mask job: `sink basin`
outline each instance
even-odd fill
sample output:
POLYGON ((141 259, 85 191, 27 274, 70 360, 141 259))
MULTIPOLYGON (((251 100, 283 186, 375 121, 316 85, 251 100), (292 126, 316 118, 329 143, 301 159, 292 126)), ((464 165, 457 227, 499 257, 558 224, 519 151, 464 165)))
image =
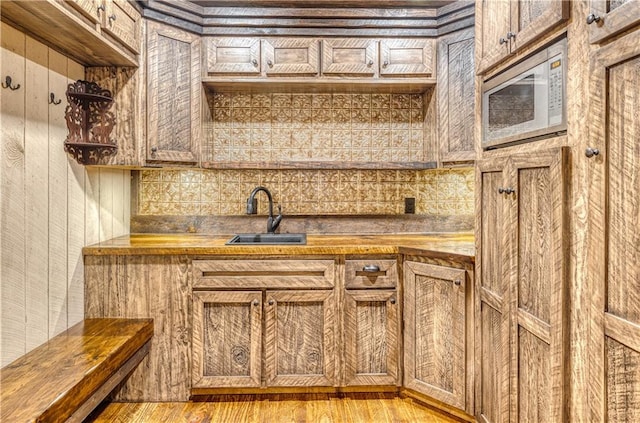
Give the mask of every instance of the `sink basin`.
POLYGON ((299 234, 287 233, 283 234, 263 233, 258 234, 238 234, 225 243, 228 245, 306 245, 306 234, 299 234))

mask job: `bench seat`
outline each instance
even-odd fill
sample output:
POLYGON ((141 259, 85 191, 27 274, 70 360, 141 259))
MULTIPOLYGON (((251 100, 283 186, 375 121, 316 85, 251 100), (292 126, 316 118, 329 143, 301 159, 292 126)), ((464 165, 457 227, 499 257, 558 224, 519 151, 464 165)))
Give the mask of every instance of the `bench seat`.
POLYGON ((148 352, 153 332, 153 319, 130 319, 101 318, 83 320, 0 370, 0 422, 50 422, 81 421, 132 371, 148 352))

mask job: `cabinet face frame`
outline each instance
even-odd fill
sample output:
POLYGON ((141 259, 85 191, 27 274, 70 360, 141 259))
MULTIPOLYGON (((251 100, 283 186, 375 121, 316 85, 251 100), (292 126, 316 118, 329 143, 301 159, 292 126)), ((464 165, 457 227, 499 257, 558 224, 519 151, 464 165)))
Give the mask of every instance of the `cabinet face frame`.
POLYGON ((203 40, 206 59, 204 64, 205 68, 205 74, 229 74, 250 75, 259 76, 261 71, 261 41, 257 38, 228 38, 206 37, 203 40))
POLYGON ((590 43, 599 43, 631 27, 640 23, 640 2, 633 0, 627 2, 612 10, 609 9, 610 0, 591 0, 590 5, 590 12, 601 19, 592 23, 589 27, 590 43))
MULTIPOLYGON (((447 404, 464 410, 466 406, 466 296, 467 274, 466 270, 409 261, 405 261, 404 266, 405 282, 404 299, 404 386, 432 397, 447 404), (427 381, 419 379, 417 375, 417 353, 435 349, 435 342, 443 338, 435 333, 427 333, 432 342, 428 345, 419 345, 416 337, 418 313, 425 313, 425 310, 418 310, 415 294, 417 289, 417 279, 420 275, 446 282, 450 287, 452 294, 452 304, 451 316, 455 317, 453 323, 453 331, 447 334, 450 340, 458 345, 452 347, 454 355, 448 358, 451 363, 435 362, 430 364, 434 366, 441 365, 446 367, 451 366, 452 385, 450 390, 438 385, 436 381, 427 381)), ((435 297, 434 305, 441 305, 435 297)), ((430 330, 435 328, 430 327, 423 330, 430 330)))
POLYGON ((436 41, 432 38, 424 39, 407 39, 385 40, 380 40, 380 76, 410 76, 435 77, 436 69, 436 41), (413 51, 408 56, 405 52, 405 57, 421 58, 417 61, 409 61, 402 58, 402 53, 397 53, 409 50, 413 51))
POLYGON ((377 51, 378 44, 376 40, 364 39, 322 39, 322 71, 323 75, 357 75, 369 77, 376 76, 378 65, 378 58, 377 51))
POLYGON ((201 50, 200 45, 200 37, 168 26, 149 21, 147 25, 147 48, 148 52, 147 69, 148 78, 147 83, 147 131, 146 160, 152 162, 172 162, 194 164, 198 162, 198 154, 202 131, 200 118, 202 89, 200 79, 201 50), (188 81, 176 81, 167 89, 174 90, 181 88, 188 90, 189 104, 181 105, 181 107, 188 107, 190 118, 188 139, 174 141, 173 145, 182 148, 166 149, 160 148, 157 143, 159 128, 162 119, 159 115, 159 97, 164 90, 160 89, 159 75, 161 66, 175 66, 172 59, 166 62, 167 57, 160 57, 158 50, 160 37, 165 37, 187 45, 190 53, 190 62, 188 66, 188 81))
MULTIPOLYGON (((636 421, 640 413, 639 407, 614 406, 615 414, 610 411, 610 400, 637 398, 640 382, 637 365, 640 348, 640 323, 627 315, 634 315, 633 306, 638 307, 637 303, 630 301, 625 304, 622 297, 629 289, 623 290, 626 281, 620 279, 621 274, 636 275, 640 274, 638 261, 633 262, 633 253, 625 260, 620 258, 625 246, 629 249, 638 248, 634 241, 637 231, 625 234, 623 238, 611 239, 612 224, 621 226, 631 222, 618 219, 610 213, 612 196, 627 197, 625 201, 614 206, 620 210, 633 210, 634 200, 637 210, 638 190, 630 185, 615 186, 638 175, 640 159, 637 141, 638 129, 637 122, 633 121, 633 111, 637 110, 637 98, 620 91, 620 79, 616 85, 612 80, 614 72, 620 72, 619 66, 634 66, 628 62, 640 60, 640 30, 636 30, 597 50, 590 62, 590 103, 588 117, 591 124, 587 142, 583 147, 598 148, 599 154, 590 158, 580 157, 589 162, 589 195, 587 277, 588 286, 585 291, 591 294, 589 301, 590 315, 588 354, 591 358, 587 365, 589 420, 593 422, 618 421, 636 421), (618 268, 615 274, 609 270, 612 263, 618 268), (610 288, 617 298, 610 297, 610 288), (609 388, 612 382, 617 383, 613 388, 609 388), (610 245, 616 243, 613 252, 610 245), (633 168, 636 174, 628 173, 633 168)), ((628 213, 626 219, 633 220, 633 213, 628 213)), ((627 87, 634 81, 625 79, 627 87)))
POLYGON ((319 41, 315 39, 289 38, 280 38, 278 39, 268 39, 262 40, 262 60, 264 71, 267 76, 290 75, 296 75, 317 76, 319 72, 319 41))
MULTIPOLYGON (((399 349, 399 336, 400 332, 397 290, 380 290, 368 289, 366 290, 349 290, 345 292, 344 322, 345 366, 344 385, 348 386, 371 385, 396 385, 399 381, 398 377, 399 349), (358 348, 373 350, 369 345, 358 345, 356 333, 358 329, 357 313, 358 303, 373 303, 384 304, 386 320, 383 327, 377 329, 385 332, 385 346, 384 357, 386 372, 374 373, 358 373, 358 348)), ((376 339, 370 339, 371 342, 376 342, 376 339)))
POLYGON ((335 296, 333 290, 317 290, 315 291, 267 291, 265 307, 265 361, 266 385, 270 387, 299 386, 305 387, 316 386, 334 386, 336 378, 335 345, 336 321, 335 296), (281 357, 281 343, 289 341, 283 338, 279 324, 279 307, 286 303, 304 307, 309 303, 321 303, 324 320, 304 323, 321 325, 320 331, 322 335, 322 373, 282 374, 278 365, 281 357))
POLYGON ((262 293, 258 291, 233 292, 229 291, 193 291, 193 315, 192 356, 192 388, 229 387, 261 387, 262 349, 262 293), (250 372, 249 376, 233 376, 229 375, 211 376, 204 375, 204 355, 202 351, 205 347, 205 320, 204 310, 207 303, 223 305, 227 304, 240 305, 245 304, 249 308, 250 348, 248 360, 250 372))

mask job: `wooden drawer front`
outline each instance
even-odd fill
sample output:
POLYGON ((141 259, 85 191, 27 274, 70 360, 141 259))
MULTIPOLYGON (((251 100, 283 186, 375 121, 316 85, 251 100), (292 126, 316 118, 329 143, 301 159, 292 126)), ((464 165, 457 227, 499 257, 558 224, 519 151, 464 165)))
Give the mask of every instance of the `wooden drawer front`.
POLYGON ((84 16, 88 18, 91 22, 96 23, 100 23, 105 13, 98 8, 103 4, 102 0, 66 0, 66 3, 70 5, 84 16))
POLYGON ((345 285, 347 289, 376 288, 393 288, 397 287, 398 277, 397 261, 392 259, 385 260, 375 259, 370 260, 346 260, 345 265, 345 285), (373 270, 376 266, 378 270, 373 270))
POLYGON ((333 288, 335 284, 335 264, 333 260, 193 260, 194 288, 231 288, 278 289, 301 288, 321 289, 333 288))
POLYGON ((418 76, 427 76, 431 77, 435 76, 435 40, 431 39, 416 39, 412 40, 380 40, 380 47, 381 57, 380 74, 383 75, 397 76, 402 75, 409 76, 413 75, 418 76))
POLYGON ((140 48, 140 20, 141 16, 129 2, 125 0, 112 0, 106 2, 107 12, 103 24, 105 30, 116 38, 128 48, 134 52, 139 54, 140 48))
POLYGON ((247 38, 204 38, 205 50, 207 55, 206 62, 206 72, 209 74, 252 74, 259 75, 261 70, 260 61, 260 40, 247 38))
POLYGON ((317 75, 319 68, 319 44, 318 40, 312 39, 274 39, 272 40, 263 40, 263 61, 267 75, 317 75))
POLYGON ((376 41, 355 39, 324 39, 322 42, 322 73, 329 75, 334 74, 361 75, 374 76, 376 70, 378 61, 377 54, 377 45, 376 41))

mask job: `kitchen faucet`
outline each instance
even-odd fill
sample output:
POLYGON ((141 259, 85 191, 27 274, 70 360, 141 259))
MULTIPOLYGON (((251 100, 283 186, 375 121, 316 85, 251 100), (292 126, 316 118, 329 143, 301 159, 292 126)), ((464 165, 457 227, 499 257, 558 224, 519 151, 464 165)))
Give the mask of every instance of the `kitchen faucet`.
POLYGON ((272 196, 270 192, 266 187, 259 186, 254 188, 249 197, 247 201, 247 214, 256 214, 257 212, 254 207, 254 199, 256 195, 259 191, 263 191, 267 195, 269 203, 269 216, 267 222, 267 233, 274 233, 283 218, 280 205, 278 205, 278 216, 274 218, 273 215, 273 201, 272 196))

